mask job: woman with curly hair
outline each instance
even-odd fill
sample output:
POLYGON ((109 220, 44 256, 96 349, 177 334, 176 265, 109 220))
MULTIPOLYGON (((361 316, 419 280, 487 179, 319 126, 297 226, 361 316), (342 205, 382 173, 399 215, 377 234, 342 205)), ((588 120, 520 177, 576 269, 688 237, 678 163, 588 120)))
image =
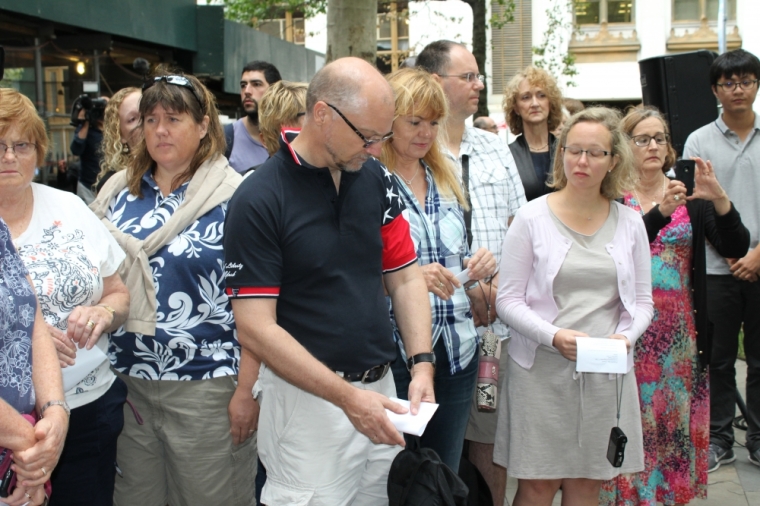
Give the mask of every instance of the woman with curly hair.
POLYGON ((131 156, 135 148, 142 138, 140 127, 139 103, 141 95, 140 89, 133 87, 128 87, 120 90, 112 97, 105 109, 104 118, 103 140, 101 144, 102 156, 100 164, 101 169, 96 182, 96 190, 99 191, 108 179, 115 173, 127 167, 131 156))
POLYGON ((518 137, 509 147, 515 160, 525 192, 528 201, 552 191, 546 184, 549 173, 553 164, 553 157, 556 150, 556 138, 551 133, 563 122, 562 98, 561 93, 554 78, 546 70, 529 66, 512 78, 506 87, 504 95, 504 111, 510 131, 518 137))

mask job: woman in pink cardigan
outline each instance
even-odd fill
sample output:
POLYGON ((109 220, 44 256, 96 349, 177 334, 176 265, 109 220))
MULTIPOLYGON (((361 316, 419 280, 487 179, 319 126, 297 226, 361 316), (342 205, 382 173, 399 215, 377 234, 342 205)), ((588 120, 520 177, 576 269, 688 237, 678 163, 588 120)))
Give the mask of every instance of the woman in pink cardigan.
POLYGON ((618 128, 620 114, 607 108, 589 108, 570 118, 559 140, 553 166, 552 185, 557 192, 536 199, 520 209, 505 238, 501 268, 501 282, 496 303, 498 314, 512 328, 509 349, 508 391, 502 394, 494 462, 508 467, 509 473, 520 481, 513 505, 549 505, 561 486, 565 503, 597 505, 601 483, 623 472, 637 472, 643 469, 642 433, 636 381, 631 372, 633 345, 647 328, 653 315, 649 243, 640 215, 615 201, 630 185, 634 162, 628 142, 618 128), (593 337, 624 340, 628 351, 627 375, 576 373, 576 341, 593 337), (622 389, 619 426, 628 438, 623 467, 614 467, 606 458, 611 429, 617 425, 619 385, 622 389))

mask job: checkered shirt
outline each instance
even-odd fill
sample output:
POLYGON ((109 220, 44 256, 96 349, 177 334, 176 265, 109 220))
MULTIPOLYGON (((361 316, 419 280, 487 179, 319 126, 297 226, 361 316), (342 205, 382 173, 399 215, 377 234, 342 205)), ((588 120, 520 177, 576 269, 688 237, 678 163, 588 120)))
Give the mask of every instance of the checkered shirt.
MULTIPOLYGON (((453 196, 440 195, 429 168, 423 164, 428 187, 423 210, 410 188, 398 176, 394 174, 401 198, 407 208, 411 235, 417 254, 420 265, 435 263, 445 265, 444 258, 455 255, 461 259, 470 256, 467 241, 462 208, 453 196)), ((449 300, 444 300, 433 294, 428 293, 432 310, 432 336, 434 346, 442 337, 449 359, 449 370, 452 375, 462 370, 475 358, 478 338, 474 325, 468 297, 463 288, 459 287, 449 300)), ((391 317, 394 329, 394 336, 405 359, 405 352, 392 310, 391 317)))
MULTIPOLYGON (((464 133, 458 159, 447 151, 447 155, 455 162, 461 173, 462 155, 469 155, 469 190, 472 207, 472 252, 483 246, 492 253, 496 260, 496 266, 500 265, 503 241, 507 231, 509 218, 515 216, 518 209, 527 203, 522 183, 513 157, 507 145, 492 133, 467 126, 464 133)), ((497 319, 493 326, 496 334, 503 338, 508 337, 508 327, 497 319)))

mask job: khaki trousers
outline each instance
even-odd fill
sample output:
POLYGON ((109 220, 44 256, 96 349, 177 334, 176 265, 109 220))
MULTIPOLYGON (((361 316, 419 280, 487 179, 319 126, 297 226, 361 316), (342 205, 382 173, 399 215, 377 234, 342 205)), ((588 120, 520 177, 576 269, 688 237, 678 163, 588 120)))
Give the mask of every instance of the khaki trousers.
POLYGON ((227 407, 235 389, 234 376, 195 381, 177 381, 145 380, 118 374, 129 388, 128 399, 132 402, 144 420, 144 425, 138 425, 129 404, 124 404, 124 428, 118 440, 117 462, 124 476, 116 476, 114 506, 164 506, 227 505, 250 506, 255 505, 256 435, 238 446, 232 444, 227 407))

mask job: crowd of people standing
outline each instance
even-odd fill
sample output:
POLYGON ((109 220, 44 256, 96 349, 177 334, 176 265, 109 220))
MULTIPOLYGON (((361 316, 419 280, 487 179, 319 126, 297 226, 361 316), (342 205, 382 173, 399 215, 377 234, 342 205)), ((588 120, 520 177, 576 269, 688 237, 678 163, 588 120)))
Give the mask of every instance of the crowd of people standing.
MULTIPOLYGON (((559 490, 569 505, 676 505, 707 496, 707 473, 733 461, 734 360, 741 326, 748 365, 748 446, 750 462, 760 466, 760 328, 757 318, 760 216, 757 206, 760 121, 752 110, 760 75, 759 59, 742 49, 723 54, 712 65, 710 80, 723 114, 689 137, 682 157, 693 163, 693 182, 679 180, 667 121, 655 108, 638 106, 625 113, 597 106, 570 114, 555 80, 545 70, 529 66, 511 79, 504 93, 504 115, 515 142, 501 142, 487 120, 469 125, 485 82, 472 53, 459 43, 443 40, 430 43, 411 66, 384 76, 362 59, 344 58, 322 67, 308 84, 286 82, 268 62, 251 62, 241 71, 241 103, 247 115, 224 128, 212 93, 194 76, 159 66, 141 88, 125 88, 110 98, 101 124, 88 126, 102 135, 99 175, 92 166, 78 196, 32 182, 48 147, 46 128, 29 100, 14 90, 0 89, 0 457, 15 477, 0 505, 386 505, 388 472, 395 457, 413 439, 396 430, 385 411, 416 414, 423 401, 440 405, 417 444, 434 450, 455 473, 466 458, 483 474, 495 506, 504 503, 507 473, 519 480, 514 505, 549 505, 559 490), (625 375, 576 371, 580 339, 620 340, 627 353, 625 375), (616 466, 606 458, 613 426, 628 436, 624 461, 616 466), (481 380, 496 392, 487 410, 481 380)), ((75 139, 76 149, 89 149, 87 129, 75 139)))

